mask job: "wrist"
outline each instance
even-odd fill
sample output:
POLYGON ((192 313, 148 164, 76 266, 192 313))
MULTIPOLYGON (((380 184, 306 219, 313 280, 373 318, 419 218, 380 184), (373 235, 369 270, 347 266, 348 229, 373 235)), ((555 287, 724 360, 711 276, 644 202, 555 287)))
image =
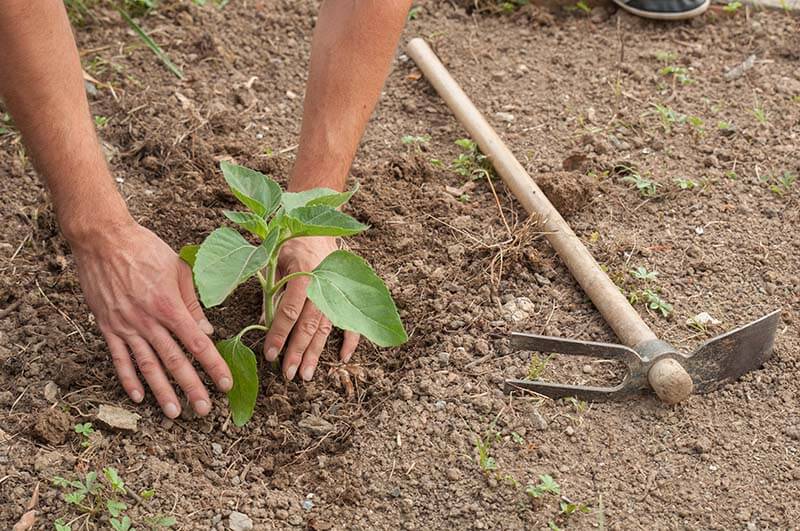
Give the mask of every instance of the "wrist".
POLYGON ((137 224, 126 208, 124 202, 120 197, 118 205, 108 205, 100 211, 87 212, 77 211, 64 212, 59 218, 59 222, 63 236, 74 251, 93 250, 115 242, 119 242, 119 235, 128 232, 137 224))

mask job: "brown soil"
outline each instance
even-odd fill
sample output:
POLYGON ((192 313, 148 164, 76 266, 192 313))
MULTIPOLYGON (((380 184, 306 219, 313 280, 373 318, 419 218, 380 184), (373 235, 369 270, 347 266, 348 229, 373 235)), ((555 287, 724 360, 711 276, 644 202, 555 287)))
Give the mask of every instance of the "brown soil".
MULTIPOLYGON (((231 510, 246 513, 259 529, 539 529, 548 527, 634 529, 788 529, 800 521, 800 432, 798 366, 800 304, 798 186, 770 191, 784 171, 797 175, 800 122, 800 36, 797 19, 782 12, 712 12, 690 23, 655 24, 605 8, 549 13, 531 6, 510 16, 466 10, 456 3, 428 0, 403 37, 430 36, 437 52, 533 175, 572 212, 571 224, 616 281, 628 292, 645 287, 627 273, 638 265, 660 272, 653 285, 675 309, 668 319, 640 305, 642 315, 662 337, 689 351, 705 339, 782 307, 774 357, 761 369, 715 393, 668 408, 649 395, 623 403, 582 404, 503 395, 502 379, 526 375, 532 354, 510 350, 506 334, 518 330, 611 342, 614 336, 500 182, 495 182, 510 236, 489 187, 481 181, 461 201, 444 188, 463 186, 464 178, 429 159, 452 160, 458 153, 453 141, 466 135, 405 55, 400 52, 351 174, 362 186, 349 211, 374 229, 350 242, 388 281, 412 338, 405 347, 385 351, 363 343, 355 359, 366 376, 349 400, 335 373, 333 349, 325 355, 323 374, 310 384, 287 383, 267 372, 254 420, 241 430, 231 424, 222 396, 209 418, 165 420, 151 397, 140 408, 127 401, 114 376, 105 346, 84 303, 68 248, 59 235, 48 200, 14 133, 0 136, 0 308, 13 308, 0 319, 0 528, 7 529, 22 515, 37 481, 42 482, 37 529, 50 529, 56 517, 76 518, 49 479, 115 466, 133 491, 154 487, 157 496, 128 512, 141 529, 148 514, 174 514, 181 529, 225 528, 231 510), (121 405, 142 415, 138 433, 101 432, 87 448, 66 422, 59 438, 37 416, 62 414, 76 422, 91 421, 101 403, 121 405), (523 488, 550 473, 566 498, 588 505, 588 514, 560 515, 557 495, 529 498, 523 488), (642 197, 623 176, 622 165, 659 184, 656 197, 642 197), (527 319, 512 324, 502 306, 519 296, 531 299, 527 319), (490 443, 497 470, 485 474, 476 462, 478 438, 490 443), (705 310, 723 323, 702 333, 687 326, 686 320, 705 310), (727 80, 724 73, 751 54, 758 56, 754 67, 739 79, 727 80), (404 134, 432 136, 420 153, 410 153, 400 140, 404 134), (684 66, 692 82, 685 85, 658 72, 667 65, 684 66), (43 395, 49 380, 60 386, 54 406, 43 395), (660 120, 655 104, 675 110, 674 123, 660 120), (693 179, 699 187, 680 191, 675 179, 693 179)), ((199 240, 220 223, 219 208, 233 206, 216 166, 228 156, 285 180, 298 136, 315 1, 280 1, 231 2, 224 10, 168 1, 142 22, 186 74, 184 82, 172 77, 111 11, 102 11, 77 32, 86 71, 114 88, 91 97, 92 112, 110 118, 100 134, 113 158, 111 164, 135 217, 175 247, 199 240)), ((245 286, 225 308, 208 312, 220 338, 253 321, 260 308, 257 286, 245 286)), ((554 357, 542 377, 582 383, 610 378, 607 364, 554 357)), ((101 517, 89 526, 109 527, 101 517)))

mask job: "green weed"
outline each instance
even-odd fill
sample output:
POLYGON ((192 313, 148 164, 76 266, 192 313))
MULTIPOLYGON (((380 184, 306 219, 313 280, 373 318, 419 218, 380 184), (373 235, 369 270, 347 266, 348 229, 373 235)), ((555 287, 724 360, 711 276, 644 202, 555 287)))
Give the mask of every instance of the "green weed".
POLYGON ((618 166, 614 169, 616 173, 622 175, 622 181, 629 183, 643 196, 648 198, 656 196, 659 185, 655 182, 642 176, 635 168, 626 166, 618 166))
POLYGON ((658 276, 658 271, 650 271, 644 266, 638 266, 638 267, 630 271, 630 275, 634 278, 638 280, 649 281, 655 281, 658 276))
POLYGON ((552 358, 552 354, 543 358, 538 355, 534 354, 531 357, 527 371, 526 379, 531 380, 535 380, 539 379, 552 358))
POLYGON ((696 188, 700 186, 697 182, 692 179, 688 178, 676 178, 675 181, 681 190, 690 190, 696 188))
POLYGON ((659 69, 659 74, 663 76, 670 76, 674 77, 677 81, 683 85, 690 84, 694 82, 689 76, 687 68, 680 66, 668 65, 659 69))
POLYGON ((768 122, 768 118, 766 112, 763 108, 757 107, 752 108, 752 112, 755 117, 760 124, 765 124, 768 122))
POLYGON ((797 176, 785 170, 780 176, 774 176, 770 178, 769 190, 776 195, 782 196, 791 191, 797 179, 797 176))
POLYGON ((463 150, 452 163, 451 167, 459 175, 477 180, 483 177, 490 178, 493 174, 493 168, 487 156, 482 153, 476 143, 471 140, 466 138, 455 140, 455 144, 463 150))
POLYGON ((742 2, 738 0, 733 0, 735 1, 730 2, 727 4, 722 8, 724 12, 730 13, 734 13, 738 11, 742 6, 742 2))
POLYGON ((547 474, 539 475, 539 483, 535 485, 533 484, 528 484, 525 489, 525 493, 529 495, 532 498, 537 499, 547 494, 559 495, 561 491, 560 486, 551 476, 547 474))
POLYGON ((85 448, 89 447, 91 444, 91 436, 96 432, 93 428, 91 423, 79 423, 74 426, 74 431, 82 436, 81 446, 85 448))
POLYGON ((410 9, 407 16, 407 20, 410 21, 415 20, 420 16, 422 9, 420 6, 414 6, 410 8, 410 9))

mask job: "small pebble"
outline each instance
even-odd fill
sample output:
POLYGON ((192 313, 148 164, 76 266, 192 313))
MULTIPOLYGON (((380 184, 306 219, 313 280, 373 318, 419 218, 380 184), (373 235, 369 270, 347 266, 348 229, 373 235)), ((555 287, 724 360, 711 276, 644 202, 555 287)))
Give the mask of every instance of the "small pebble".
POLYGON ((460 478, 460 474, 459 470, 453 467, 450 467, 446 472, 446 476, 449 481, 453 481, 454 482, 459 480, 460 478))
POLYGON ((589 375, 593 375, 595 372, 593 365, 587 364, 582 366, 582 372, 585 374, 589 375))
POLYGON ((413 391, 409 386, 404 384, 400 384, 397 389, 398 395, 400 398, 407 401, 413 399, 413 391))
POLYGON ((566 435, 571 437, 572 436, 575 434, 575 431, 573 427, 572 426, 568 426, 565 430, 566 435))

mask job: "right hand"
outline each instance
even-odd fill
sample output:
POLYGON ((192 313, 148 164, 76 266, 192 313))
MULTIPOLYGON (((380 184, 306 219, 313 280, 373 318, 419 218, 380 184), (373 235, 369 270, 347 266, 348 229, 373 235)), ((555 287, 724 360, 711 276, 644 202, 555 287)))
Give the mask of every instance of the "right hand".
POLYGON ((174 335, 202 366, 221 391, 228 392, 233 384, 231 372, 209 337, 213 329, 205 317, 195 294, 191 270, 167 244, 150 231, 131 220, 72 244, 80 281, 87 302, 107 342, 118 377, 128 396, 137 403, 144 399, 144 388, 136 372, 130 353, 166 416, 175 419, 181 412, 180 402, 167 375, 171 375, 181 388, 195 412, 202 416, 209 413, 211 406, 208 392, 190 361, 173 338, 174 335))

